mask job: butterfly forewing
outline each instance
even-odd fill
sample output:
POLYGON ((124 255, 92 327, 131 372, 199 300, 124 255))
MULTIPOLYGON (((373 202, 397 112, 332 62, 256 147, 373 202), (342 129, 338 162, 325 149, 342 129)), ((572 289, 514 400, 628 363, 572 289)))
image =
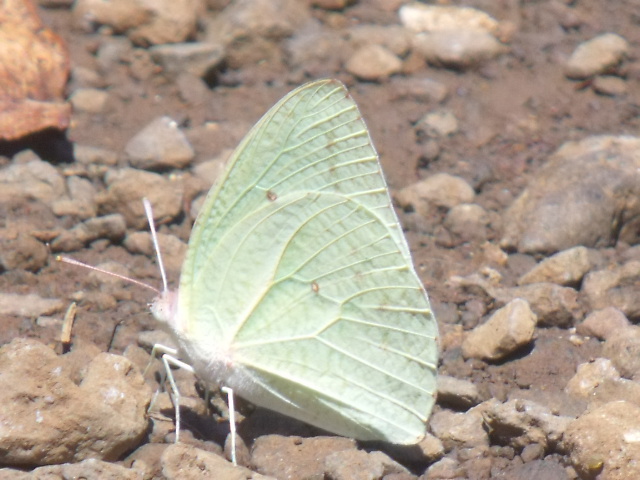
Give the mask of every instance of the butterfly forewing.
POLYGON ((232 226, 267 202, 295 191, 322 191, 339 193, 367 205, 371 210, 376 212, 392 231, 395 239, 409 259, 409 252, 393 211, 377 157, 366 127, 355 104, 342 84, 336 81, 324 80, 305 85, 292 92, 275 105, 253 128, 243 140, 231 158, 225 175, 208 195, 192 233, 188 255, 183 271, 183 278, 196 280, 204 257, 208 255, 208 246, 217 243, 232 226))
POLYGON ((412 266, 407 246, 391 204, 374 148, 355 104, 339 82, 323 81, 306 85, 288 95, 263 117, 238 148, 223 181, 208 197, 194 229, 181 281, 179 309, 186 318, 188 333, 198 352, 213 352, 214 358, 224 349, 229 368, 221 380, 251 401, 334 432, 361 439, 413 444, 424 435, 426 421, 434 401, 437 360, 437 329, 425 291, 412 266))

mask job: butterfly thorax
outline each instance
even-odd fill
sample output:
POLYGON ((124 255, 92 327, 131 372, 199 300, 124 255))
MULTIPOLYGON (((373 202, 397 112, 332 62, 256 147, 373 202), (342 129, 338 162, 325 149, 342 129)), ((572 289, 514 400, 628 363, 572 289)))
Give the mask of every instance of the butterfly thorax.
MULTIPOLYGON (((220 348, 219 342, 204 341, 187 331, 178 307, 178 292, 166 290, 159 294, 152 303, 150 309, 152 314, 160 323, 162 327, 170 333, 177 345, 182 359, 192 366, 200 379, 210 385, 222 384, 226 385, 231 378, 242 374, 234 365, 233 356, 230 349, 220 348)), ((234 385, 238 383, 237 378, 236 381, 231 381, 234 385)))

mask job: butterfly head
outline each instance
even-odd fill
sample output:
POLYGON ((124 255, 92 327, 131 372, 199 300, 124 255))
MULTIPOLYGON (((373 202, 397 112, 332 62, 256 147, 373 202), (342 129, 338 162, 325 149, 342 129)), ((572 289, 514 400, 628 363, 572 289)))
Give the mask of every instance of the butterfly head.
POLYGON ((177 320, 177 304, 178 296, 177 291, 164 290, 154 299, 150 306, 151 314, 160 322, 170 327, 173 327, 177 320))

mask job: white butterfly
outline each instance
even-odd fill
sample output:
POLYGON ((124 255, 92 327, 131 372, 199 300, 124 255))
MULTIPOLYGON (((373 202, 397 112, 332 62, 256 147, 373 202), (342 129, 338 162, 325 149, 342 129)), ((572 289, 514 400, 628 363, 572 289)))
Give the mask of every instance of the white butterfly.
POLYGON ((437 326, 425 290, 413 268, 409 249, 394 211, 377 155, 357 107, 342 84, 331 79, 309 83, 288 94, 257 123, 234 153, 224 177, 208 194, 192 232, 178 292, 165 291, 153 304, 152 313, 169 327, 178 345, 181 356, 204 382, 226 385, 251 402, 341 435, 363 440, 379 440, 399 444, 412 444, 422 440, 434 401, 438 355, 437 326))

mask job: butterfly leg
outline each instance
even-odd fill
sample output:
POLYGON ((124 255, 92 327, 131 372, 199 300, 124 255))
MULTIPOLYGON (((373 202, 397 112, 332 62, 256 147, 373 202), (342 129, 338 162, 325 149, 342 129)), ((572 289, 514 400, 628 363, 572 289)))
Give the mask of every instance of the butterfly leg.
MULTIPOLYGON (((177 349, 160 344, 154 344, 151 351, 149 361, 146 366, 142 374, 145 378, 154 360, 164 354, 168 354, 176 358, 178 353, 177 349)), ((166 380, 166 367, 162 374, 159 384, 160 386, 157 388, 148 408, 147 411, 151 411, 152 410, 164 384, 166 380)))
POLYGON ((234 466, 237 466, 236 451, 237 432, 236 430, 235 407, 234 394, 233 390, 229 387, 222 387, 221 391, 226 392, 228 397, 229 415, 230 428, 231 444, 231 459, 234 466))
POLYGON ((160 344, 154 344, 151 351, 150 355, 151 357, 144 371, 143 372, 143 376, 147 376, 146 375, 153 362, 153 360, 161 355, 166 354, 170 355, 177 358, 178 354, 178 350, 175 348, 167 346, 160 344))
MULTIPOLYGON (((175 409, 176 439, 176 444, 179 440, 180 428, 180 394, 171 370, 171 366, 179 367, 188 371, 194 374, 194 368, 177 358, 178 351, 174 348, 168 347, 157 343, 152 349, 151 355, 152 359, 145 369, 145 375, 152 361, 158 354, 161 354, 161 360, 165 369, 161 379, 161 386, 168 380, 171 391, 171 399, 175 409)), ((159 393, 160 389, 158 389, 149 407, 149 411, 155 402, 159 393)))
POLYGON ((174 357, 168 354, 163 354, 161 358, 166 372, 166 378, 170 385, 172 393, 172 400, 174 404, 175 411, 176 433, 175 443, 179 443, 180 423, 180 393, 175 382, 175 380, 171 371, 171 365, 184 369, 194 374, 193 368, 189 365, 174 357))

